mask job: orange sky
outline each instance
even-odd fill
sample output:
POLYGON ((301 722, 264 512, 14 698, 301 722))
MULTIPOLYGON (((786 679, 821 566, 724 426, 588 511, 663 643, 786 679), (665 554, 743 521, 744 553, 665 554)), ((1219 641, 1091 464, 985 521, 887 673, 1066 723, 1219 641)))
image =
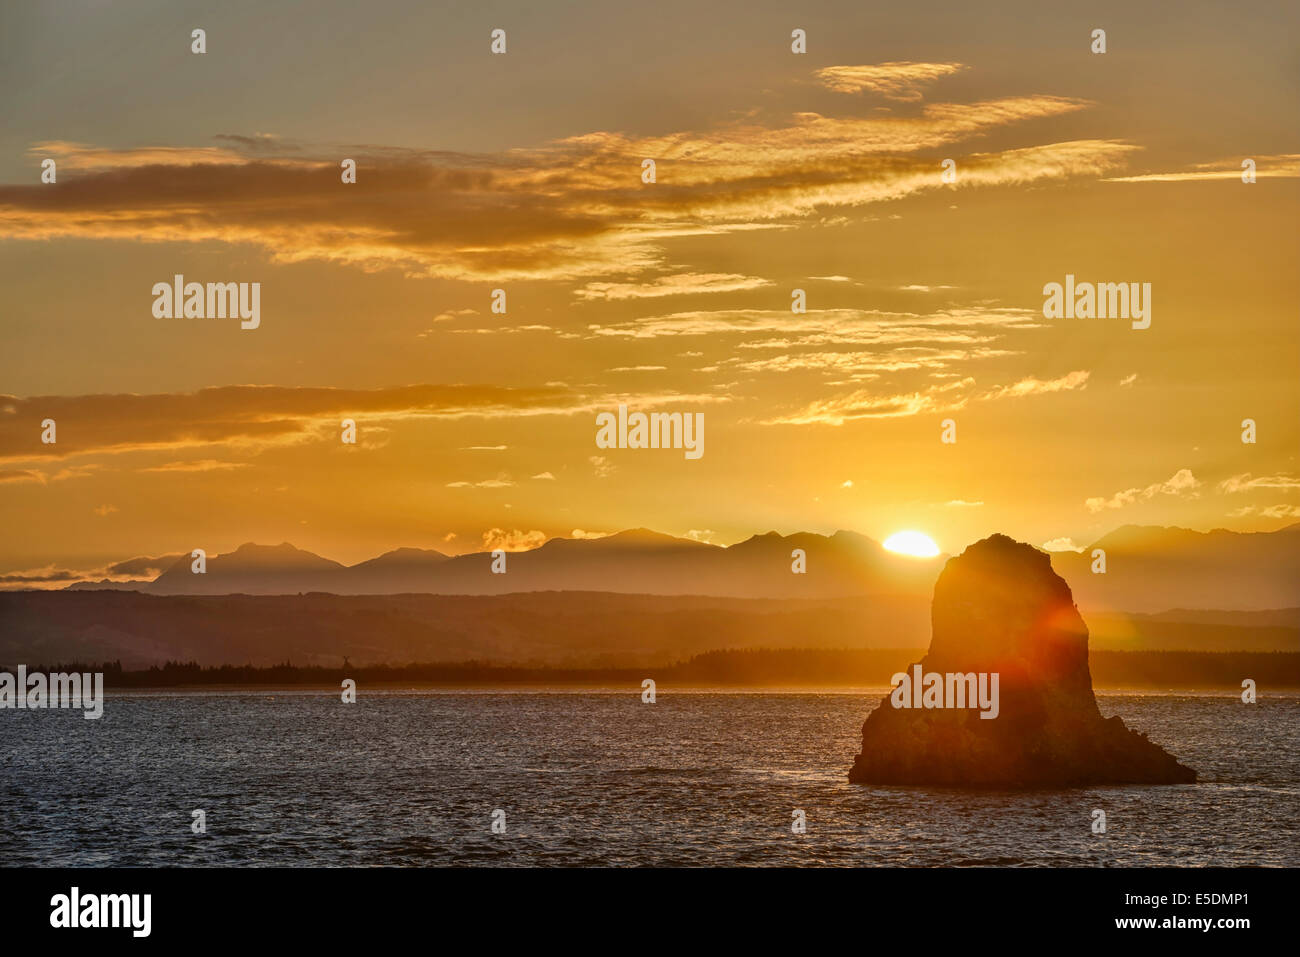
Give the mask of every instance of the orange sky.
POLYGON ((86 3, 76 19, 39 9, 4 10, 3 36, 19 42, 0 70, 9 98, 0 167, 0 275, 5 291, 0 386, 0 582, 96 573, 118 559, 286 540, 345 562, 408 544, 455 552, 640 526, 726 544, 758 531, 925 530, 948 552, 997 530, 1036 544, 1084 545, 1121 523, 1266 530, 1300 520, 1297 100, 1293 8, 1267 3, 1248 16, 1193 3, 1170 15, 1113 3, 1051 16, 1032 5, 977 15, 957 4, 874 13, 848 5, 657 5, 652 14, 573 3, 561 18, 515 3, 449 13, 427 4, 388 4, 357 25, 345 5, 325 3, 308 23, 262 6, 179 4, 145 15, 86 3), (1080 281, 1151 283, 1152 326, 1136 331, 1123 319, 1044 319, 1042 286, 1070 274, 1080 281), (595 415, 618 408, 704 413, 706 453, 597 448, 595 415), (261 282, 260 328, 228 320, 154 318, 152 288, 179 273, 196 282, 261 282), (208 53, 190 54, 190 30, 207 28, 208 53), (507 29, 507 54, 489 53, 491 28, 507 29), (341 419, 357 420, 358 444, 340 442, 341 419), (793 28, 808 30, 808 53, 790 53, 793 28), (1089 52, 1093 28, 1107 29, 1108 53, 1089 52), (1258 443, 1240 442, 1242 419, 1257 420, 1258 443), (341 159, 356 159, 357 183, 340 182, 341 159), (41 444, 43 419, 56 419, 58 443, 41 444), (40 183, 43 159, 57 161, 57 183, 40 183), (942 420, 956 420, 957 443, 940 443, 942 420), (806 291, 807 313, 791 313, 792 289, 806 291), (1240 181, 1244 158, 1256 161, 1257 183, 1240 181), (489 309, 495 288, 508 295, 504 316, 489 309), (643 159, 656 160, 656 183, 641 182, 643 159), (943 160, 954 160, 957 182, 941 181, 943 160))

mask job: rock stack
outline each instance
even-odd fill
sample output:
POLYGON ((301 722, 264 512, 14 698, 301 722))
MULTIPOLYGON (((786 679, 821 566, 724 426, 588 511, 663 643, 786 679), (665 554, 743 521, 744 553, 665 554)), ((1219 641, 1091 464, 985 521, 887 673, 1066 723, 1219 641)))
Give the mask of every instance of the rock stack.
POLYGON ((874 784, 1011 787, 1063 787, 1111 784, 1193 784, 1197 775, 1141 733, 1128 729, 1120 717, 1102 718, 1093 693, 1088 662, 1088 633, 1066 582, 1053 571, 1048 554, 999 534, 975 543, 947 563, 936 582, 932 606, 932 641, 918 673, 927 677, 930 707, 922 706, 921 689, 906 687, 887 697, 863 724, 863 745, 848 778, 853 782, 874 784), (953 700, 942 698, 944 676, 976 676, 976 683, 948 680, 946 687, 976 687, 979 675, 997 675, 997 707, 953 706, 953 700))

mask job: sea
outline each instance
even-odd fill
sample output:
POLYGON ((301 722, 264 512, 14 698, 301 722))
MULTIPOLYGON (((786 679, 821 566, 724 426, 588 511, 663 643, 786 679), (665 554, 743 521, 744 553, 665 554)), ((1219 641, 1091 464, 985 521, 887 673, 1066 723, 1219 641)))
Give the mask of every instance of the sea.
POLYGON ((99 721, 72 710, 0 711, 0 860, 7 866, 238 866, 917 867, 1300 866, 1300 695, 1266 695, 1247 705, 1235 693, 1097 693, 1102 713, 1122 718, 1200 773, 1196 785, 1017 791, 860 786, 847 781, 864 718, 888 690, 808 691, 659 690, 652 704, 637 689, 464 691, 362 688, 355 704, 344 704, 338 691, 281 690, 110 692, 99 721))

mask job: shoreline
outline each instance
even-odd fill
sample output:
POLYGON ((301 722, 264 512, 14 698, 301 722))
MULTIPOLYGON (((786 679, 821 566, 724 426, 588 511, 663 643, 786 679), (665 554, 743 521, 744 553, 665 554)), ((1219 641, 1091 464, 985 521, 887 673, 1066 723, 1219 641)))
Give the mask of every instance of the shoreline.
MULTIPOLYGON (((367 682, 359 684, 359 692, 443 692, 451 694, 615 694, 641 696, 640 685, 621 685, 610 682, 516 682, 454 683, 408 682, 367 682)), ((688 694, 833 694, 887 695, 892 689, 885 685, 864 685, 693 683, 661 685, 655 690, 657 695, 688 694)), ((105 687, 106 695, 129 697, 153 694, 340 694, 339 685, 312 683, 196 684, 123 687, 105 687)), ((1231 686, 1127 685, 1094 687, 1094 695, 1103 696, 1158 695, 1239 696, 1241 688, 1231 686)), ((1300 685, 1275 687, 1257 692, 1260 698, 1282 698, 1300 695, 1300 685)))

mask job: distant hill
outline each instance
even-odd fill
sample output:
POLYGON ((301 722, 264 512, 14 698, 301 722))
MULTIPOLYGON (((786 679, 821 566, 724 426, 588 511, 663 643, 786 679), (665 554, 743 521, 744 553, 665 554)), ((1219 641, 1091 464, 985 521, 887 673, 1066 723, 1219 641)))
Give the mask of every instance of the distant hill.
MULTIPOLYGON (((343 595, 422 594, 492 595, 534 591, 595 591, 630 594, 703 595, 722 597, 828 598, 867 594, 927 597, 944 558, 916 559, 891 553, 869 537, 842 530, 830 536, 804 533, 782 536, 772 531, 725 548, 637 528, 598 539, 551 539, 535 550, 507 553, 505 574, 492 574, 492 553, 482 552, 450 557, 435 551, 405 548, 348 567, 286 544, 271 546, 245 544, 229 554, 207 556, 205 575, 193 574, 189 556, 183 557, 152 582, 117 583, 106 587, 158 595, 289 594, 320 592, 343 595), (804 550, 807 573, 792 573, 793 550, 804 550)), ((104 589, 104 584, 78 583, 71 590, 104 589)))
POLYGON ((1080 553, 1062 552, 1052 553, 1053 567, 1070 583, 1077 605, 1086 611, 1118 611, 1150 613, 1182 608, 1235 610, 1293 608, 1300 604, 1300 522, 1273 532, 1241 533, 1220 529, 1204 533, 1186 529, 1130 525, 1114 530, 1080 553), (1091 573, 1093 549, 1106 551, 1106 574, 1091 573))
MULTIPOLYGON (((796 599, 637 595, 602 592, 536 592, 497 596, 386 595, 158 596, 119 591, 0 592, 0 664, 119 659, 130 669, 171 661, 266 666, 283 663, 337 667, 346 655, 353 663, 467 662, 566 667, 624 667, 657 664, 714 650, 771 648, 924 649, 932 627, 929 598, 882 595, 824 599, 796 599)), ((1085 615, 1092 650, 1191 650, 1209 652, 1300 652, 1300 628, 1274 625, 1275 612, 1241 613, 1237 624, 1181 623, 1158 616, 1085 615)))
MULTIPOLYGON (((832 535, 765 533, 725 548, 635 528, 600 539, 552 539, 534 550, 508 553, 506 574, 493 574, 491 553, 479 552, 451 557, 434 550, 401 548, 349 567, 284 543, 277 546, 246 544, 225 555, 208 555, 206 575, 192 575, 190 556, 184 554, 153 581, 75 583, 69 590, 129 590, 158 595, 291 594, 318 592, 343 595, 427 594, 496 595, 536 591, 579 591, 636 594, 822 599, 867 595, 927 598, 948 556, 918 559, 891 553, 867 536, 841 530, 832 535), (806 574, 791 573, 792 553, 797 548, 806 553, 806 574)), ((1171 623, 1241 626, 1237 611, 1270 611, 1277 627, 1296 627, 1298 615, 1283 611, 1300 607, 1300 523, 1273 532, 1247 533, 1136 526, 1122 526, 1079 553, 1052 552, 1052 565, 1069 583, 1084 614, 1158 614, 1171 623), (1106 574, 1092 573, 1093 549, 1106 551, 1106 574)))
POLYGON ((390 596, 289 595, 161 596, 119 591, 0 592, 0 664, 120 659, 126 668, 145 667, 169 660, 196 661, 203 665, 292 663, 336 667, 348 656, 353 662, 402 664, 419 661, 482 661, 533 665, 628 666, 657 663, 715 649, 763 647, 920 647, 929 631, 929 600, 917 597, 818 599, 749 599, 570 592, 538 592, 499 596, 394 595, 390 596))
POLYGON ((193 574, 191 557, 185 556, 143 590, 156 594, 295 593, 305 591, 332 591, 348 569, 344 565, 284 543, 277 546, 258 545, 249 543, 226 555, 207 557, 205 574, 193 574))

